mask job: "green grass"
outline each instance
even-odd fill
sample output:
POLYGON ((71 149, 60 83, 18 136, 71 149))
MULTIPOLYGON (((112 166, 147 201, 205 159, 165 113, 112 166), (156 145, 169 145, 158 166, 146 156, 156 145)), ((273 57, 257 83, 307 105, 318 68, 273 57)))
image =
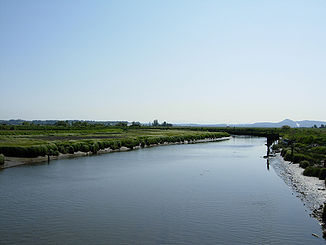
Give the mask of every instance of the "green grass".
POLYGON ((8 129, 2 129, 0 132, 0 152, 6 156, 21 157, 32 157, 50 155, 57 155, 60 153, 73 153, 79 151, 96 153, 98 150, 108 148, 117 149, 123 146, 130 148, 137 146, 143 146, 153 144, 161 144, 165 142, 180 142, 192 140, 197 140, 207 138, 218 138, 228 136, 228 134, 223 132, 191 131, 192 130, 170 129, 144 128, 130 128, 126 127, 122 128, 116 127, 94 128, 78 129, 70 128, 55 130, 53 128, 31 129, 19 128, 17 125, 14 130, 8 129))

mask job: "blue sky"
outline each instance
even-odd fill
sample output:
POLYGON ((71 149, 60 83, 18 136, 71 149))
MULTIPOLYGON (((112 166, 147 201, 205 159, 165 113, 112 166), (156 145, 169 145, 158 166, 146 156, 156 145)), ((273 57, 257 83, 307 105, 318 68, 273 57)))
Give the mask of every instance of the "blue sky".
POLYGON ((326 0, 301 1, 297 0, 249 1, 51 1, 28 1, 0 0, 0 82, 1 88, 0 105, 0 119, 20 118, 25 119, 74 119, 148 121, 156 119, 172 122, 221 123, 243 123, 261 121, 279 121, 285 118, 297 120, 310 119, 326 121, 325 105, 326 77, 326 0))

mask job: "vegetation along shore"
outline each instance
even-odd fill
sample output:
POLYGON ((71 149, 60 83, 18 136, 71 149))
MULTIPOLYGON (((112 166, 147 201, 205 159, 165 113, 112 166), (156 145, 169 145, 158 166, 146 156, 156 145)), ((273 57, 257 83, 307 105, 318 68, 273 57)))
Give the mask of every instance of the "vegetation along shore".
POLYGON ((0 158, 1 168, 14 166, 22 164, 51 160, 66 157, 73 157, 89 155, 93 154, 135 149, 136 148, 175 143, 192 143, 213 140, 221 140, 230 135, 224 132, 214 132, 173 129, 166 127, 161 128, 116 126, 87 125, 71 126, 47 126, 25 125, 12 127, 7 125, 2 125, 0 129, 0 158))

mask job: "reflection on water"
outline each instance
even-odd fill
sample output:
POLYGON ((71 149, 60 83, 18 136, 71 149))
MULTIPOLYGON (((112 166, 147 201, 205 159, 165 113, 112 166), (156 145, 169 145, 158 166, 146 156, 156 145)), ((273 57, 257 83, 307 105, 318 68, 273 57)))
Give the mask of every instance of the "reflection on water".
POLYGON ((228 141, 200 144, 164 146, 127 152, 72 159, 53 161, 48 165, 24 166, 5 170, 0 173, 0 244, 161 244, 324 244, 324 240, 313 237, 312 232, 321 236, 321 226, 304 211, 301 201, 291 194, 291 190, 287 186, 273 171, 266 171, 266 160, 262 157, 266 151, 264 138, 235 137, 228 141))

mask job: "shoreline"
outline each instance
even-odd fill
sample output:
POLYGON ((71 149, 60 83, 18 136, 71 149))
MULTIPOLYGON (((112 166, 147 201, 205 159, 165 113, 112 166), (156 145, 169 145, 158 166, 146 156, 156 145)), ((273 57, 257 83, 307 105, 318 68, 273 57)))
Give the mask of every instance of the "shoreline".
POLYGON ((325 180, 320 180, 316 177, 310 177, 302 175, 304 169, 299 167, 299 164, 294 164, 284 160, 278 152, 275 157, 269 157, 270 163, 278 176, 282 178, 287 185, 291 187, 294 193, 302 201, 304 206, 311 212, 309 215, 317 219, 324 230, 325 223, 322 220, 322 213, 324 204, 326 201, 325 180))
MULTIPOLYGON (((179 142, 165 142, 162 144, 156 144, 146 145, 143 147, 137 146, 132 149, 126 147, 122 147, 119 149, 114 150, 110 148, 99 150, 95 155, 91 152, 83 152, 79 151, 72 154, 69 153, 65 154, 61 154, 61 153, 57 156, 50 156, 50 161, 71 158, 83 157, 102 154, 135 150, 143 148, 147 148, 161 146, 169 145, 192 144, 202 143, 213 142, 228 140, 232 138, 232 136, 228 137, 214 138, 209 138, 198 140, 179 142)), ((41 156, 32 158, 8 157, 5 157, 4 165, 0 167, 0 171, 5 169, 23 165, 27 165, 32 164, 48 162, 48 156, 41 156)))

